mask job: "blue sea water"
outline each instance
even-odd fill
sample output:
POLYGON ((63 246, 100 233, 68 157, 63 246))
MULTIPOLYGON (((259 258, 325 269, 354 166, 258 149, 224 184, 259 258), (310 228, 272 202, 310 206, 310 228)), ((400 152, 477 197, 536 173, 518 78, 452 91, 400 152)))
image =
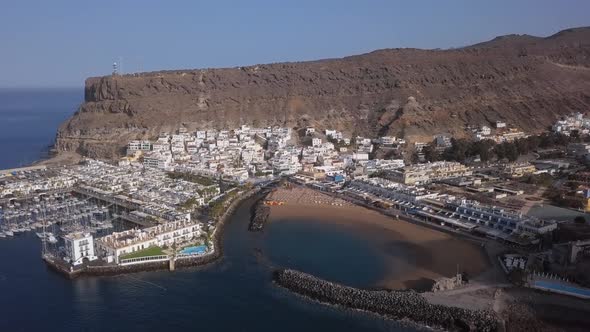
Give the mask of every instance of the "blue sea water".
MULTIPOLYGON (((53 331, 164 331, 188 330, 221 331, 413 331, 418 330, 371 314, 337 308, 310 301, 277 287, 271 280, 272 268, 279 266, 294 267, 339 281, 362 285, 366 275, 372 276, 376 273, 368 265, 362 270, 353 268, 362 262, 353 262, 345 274, 336 274, 346 267, 331 261, 331 255, 321 255, 306 262, 305 257, 314 254, 289 251, 302 239, 277 235, 280 241, 269 239, 273 234, 247 232, 251 202, 245 202, 234 215, 226 228, 223 239, 224 255, 222 260, 209 266, 179 270, 172 273, 167 271, 149 272, 111 277, 90 277, 68 280, 48 269, 39 258, 40 248, 39 240, 31 233, 8 239, 0 239, 0 306, 2 331, 34 331, 42 329, 53 331), (280 253, 273 256, 272 264, 258 252, 262 248, 280 253), (290 262, 293 256, 299 262, 290 262)), ((357 242, 348 247, 350 236, 325 227, 317 235, 330 250, 363 252, 367 250, 357 242)), ((302 233, 294 224, 285 224, 287 230, 302 233)), ((284 234, 285 230, 279 229, 274 231, 284 234)), ((368 256, 371 252, 364 252, 361 256, 368 256)), ((307 227, 303 221, 298 227, 307 227)), ((281 228, 281 222, 274 226, 281 228)))
MULTIPOLYGON (((270 278, 274 267, 293 267, 332 280, 356 286, 370 286, 383 269, 366 240, 328 224, 316 227, 310 236, 308 220, 274 223, 270 229, 262 233, 247 232, 252 200, 243 203, 230 220, 223 235, 224 258, 209 266, 174 271, 148 272, 112 277, 92 277, 69 280, 48 269, 40 259, 40 242, 33 233, 0 240, 0 331, 207 331, 415 331, 417 327, 411 327, 367 313, 345 310, 309 301, 276 286, 270 278)), ((45 147, 51 143, 58 125, 73 112, 82 99, 82 90, 16 91, 0 91, 0 168, 16 167, 40 158, 45 147)))
POLYGON ((69 116, 74 113, 83 100, 83 89, 0 89, 0 169, 4 169, 24 166, 46 156, 49 146, 53 143, 58 126, 69 116))

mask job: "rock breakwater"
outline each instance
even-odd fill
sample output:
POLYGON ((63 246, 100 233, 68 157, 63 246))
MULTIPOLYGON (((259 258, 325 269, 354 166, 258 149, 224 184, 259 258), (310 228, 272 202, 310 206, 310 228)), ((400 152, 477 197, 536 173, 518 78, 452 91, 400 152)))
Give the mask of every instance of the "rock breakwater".
POLYGON ((263 202, 258 202, 255 207, 253 215, 251 221, 249 225, 249 231, 260 231, 263 229, 266 222, 270 214, 270 207, 267 206, 261 203, 263 202))
POLYGON ((342 306, 347 308, 368 311, 398 319, 406 319, 414 322, 443 328, 447 330, 458 331, 496 331, 498 326, 498 319, 492 311, 471 310, 432 304, 415 291, 401 291, 365 290, 346 286, 320 279, 313 276, 296 270, 283 269, 274 271, 273 279, 277 284, 296 293, 318 301, 342 306))

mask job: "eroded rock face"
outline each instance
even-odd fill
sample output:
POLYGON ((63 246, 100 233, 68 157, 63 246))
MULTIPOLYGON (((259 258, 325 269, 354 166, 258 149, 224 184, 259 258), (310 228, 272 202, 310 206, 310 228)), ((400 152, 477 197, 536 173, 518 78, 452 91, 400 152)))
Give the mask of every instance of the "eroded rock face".
POLYGON ((61 126, 57 135, 56 148, 61 151, 76 151, 93 157, 110 158, 118 156, 129 139, 154 137, 161 131, 171 131, 183 125, 190 129, 210 127, 224 128, 247 124, 258 126, 277 125, 301 126, 311 125, 370 135, 397 134, 411 140, 431 139, 433 134, 444 132, 460 136, 466 134, 465 125, 489 125, 499 119, 527 131, 543 131, 562 115, 590 109, 590 27, 563 31, 550 37, 514 36, 500 37, 488 42, 460 49, 443 50, 389 49, 346 58, 294 63, 283 63, 224 69, 209 69, 155 72, 131 75, 90 78, 86 81, 85 102, 76 114, 61 126))

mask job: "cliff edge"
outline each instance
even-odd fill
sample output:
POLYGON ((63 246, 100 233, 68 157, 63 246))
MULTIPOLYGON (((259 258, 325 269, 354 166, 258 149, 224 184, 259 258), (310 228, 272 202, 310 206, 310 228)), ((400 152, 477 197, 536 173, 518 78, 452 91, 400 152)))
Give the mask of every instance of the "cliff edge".
POLYGON ((154 138, 160 131, 171 131, 183 125, 189 129, 206 128, 230 128, 245 124, 257 126, 279 125, 300 126, 310 125, 372 136, 391 134, 402 136, 411 141, 432 139, 432 135, 444 132, 459 136, 467 135, 466 126, 490 125, 499 119, 529 132, 543 131, 562 115, 590 109, 590 27, 565 30, 545 38, 522 35, 509 35, 464 48, 444 50, 387 49, 350 57, 305 62, 281 63, 232 68, 166 71, 90 78, 85 81, 85 101, 76 113, 58 128, 55 147, 59 151, 74 151, 93 158, 114 158, 122 154, 128 139, 154 138))

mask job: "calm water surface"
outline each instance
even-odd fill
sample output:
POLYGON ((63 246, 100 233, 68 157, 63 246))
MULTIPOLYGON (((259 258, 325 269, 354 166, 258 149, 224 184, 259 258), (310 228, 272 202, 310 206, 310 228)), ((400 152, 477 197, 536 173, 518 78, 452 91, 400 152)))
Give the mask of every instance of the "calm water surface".
POLYGON ((49 146, 53 143, 58 126, 72 114, 83 100, 83 89, 75 89, 26 90, 18 89, 0 89, 0 169, 5 169, 27 165, 45 156, 49 146))
MULTIPOLYGON (((0 237, 0 331, 37 331, 43 329, 50 331, 175 331, 416 331, 415 327, 409 327, 369 314, 339 309, 308 301, 275 286, 271 281, 271 268, 281 266, 294 267, 319 276, 357 286, 370 286, 382 272, 381 264, 371 247, 351 233, 326 225, 312 230, 307 222, 274 224, 264 233, 251 233, 247 231, 251 202, 245 202, 232 218, 223 236, 225 256, 221 261, 206 267, 181 270, 174 272, 150 272, 114 277, 97 277, 68 280, 46 268, 40 258, 40 242, 33 233, 22 235, 9 239, 0 237)), ((82 99, 82 91, 0 91, 0 168, 14 167, 39 158, 44 148, 51 143, 58 125, 73 112, 82 99)))
MULTIPOLYGON (((0 259, 3 263, 0 274, 0 307, 6 331, 31 331, 41 329, 68 331, 190 330, 194 329, 228 331, 413 331, 417 330, 370 314, 339 309, 306 300, 277 287, 271 281, 272 266, 290 266, 336 280, 362 286, 376 278, 377 272, 372 263, 371 252, 349 234, 341 233, 319 233, 305 252, 297 251, 306 239, 280 235, 287 230, 302 234, 303 230, 285 222, 284 228, 261 234, 247 232, 247 226, 251 202, 245 202, 233 217, 224 234, 225 257, 219 262, 209 266, 169 272, 149 272, 113 277, 94 277, 68 280, 47 269, 39 257, 40 246, 37 238, 32 233, 0 241, 0 259), (350 261, 350 269, 344 269, 343 264, 333 261, 343 257, 350 261), (357 252, 353 256, 335 253, 357 252), (272 256, 271 263, 260 256, 272 256), (315 250, 319 250, 319 255, 313 256, 315 250), (264 254, 258 254, 262 247, 264 254)), ((299 227, 305 227, 306 223, 298 223, 299 227)))

